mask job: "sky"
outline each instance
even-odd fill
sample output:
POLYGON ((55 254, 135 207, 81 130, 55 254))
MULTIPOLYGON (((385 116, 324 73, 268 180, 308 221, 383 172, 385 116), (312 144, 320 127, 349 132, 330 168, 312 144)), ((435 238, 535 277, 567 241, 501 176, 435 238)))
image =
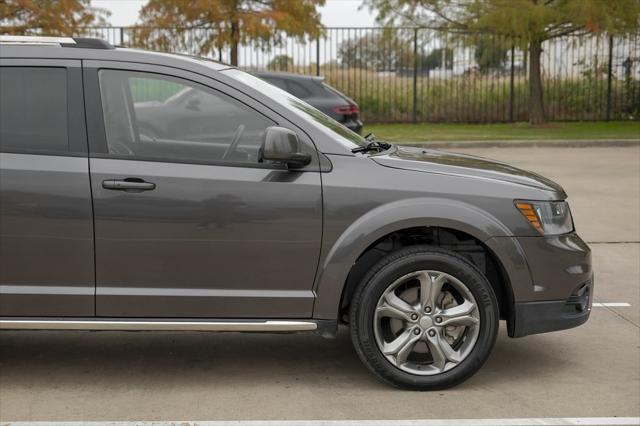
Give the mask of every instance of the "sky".
MULTIPOLYGON (((326 0, 325 6, 319 8, 322 18, 322 23, 328 27, 369 27, 375 25, 375 16, 368 11, 368 8, 363 8, 359 10, 362 0, 326 0)), ((138 16, 138 10, 145 4, 147 0, 90 0, 93 6, 105 9, 111 12, 111 16, 108 19, 111 25, 116 26, 127 26, 135 24, 138 16)))

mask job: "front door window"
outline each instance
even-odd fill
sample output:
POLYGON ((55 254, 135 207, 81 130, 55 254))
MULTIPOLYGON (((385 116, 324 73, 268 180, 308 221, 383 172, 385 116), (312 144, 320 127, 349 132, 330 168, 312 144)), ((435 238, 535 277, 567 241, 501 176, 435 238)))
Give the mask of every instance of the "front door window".
POLYGON ((100 70, 100 83, 108 150, 110 154, 138 159, 201 163, 206 162, 257 163, 259 149, 265 129, 276 124, 256 111, 226 95, 191 81, 150 73, 115 70, 100 70))

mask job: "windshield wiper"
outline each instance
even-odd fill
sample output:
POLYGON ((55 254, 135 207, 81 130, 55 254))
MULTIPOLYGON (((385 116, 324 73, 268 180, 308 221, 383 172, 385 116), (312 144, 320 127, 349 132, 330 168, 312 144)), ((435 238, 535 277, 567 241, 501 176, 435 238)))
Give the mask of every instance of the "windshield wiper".
POLYGON ((379 140, 377 140, 373 134, 369 132, 369 134, 365 136, 365 140, 368 142, 365 146, 357 147, 351 150, 352 153, 360 153, 372 151, 376 151, 380 152, 389 149, 392 145, 386 142, 379 140))

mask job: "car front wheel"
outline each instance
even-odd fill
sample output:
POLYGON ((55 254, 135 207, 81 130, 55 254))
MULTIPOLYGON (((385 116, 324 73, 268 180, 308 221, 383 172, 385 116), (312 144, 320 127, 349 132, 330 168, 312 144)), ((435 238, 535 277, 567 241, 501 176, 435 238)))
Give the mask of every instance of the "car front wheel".
POLYGON ((428 246, 415 246, 393 252, 379 261, 364 278, 356 290, 351 304, 350 325, 353 344, 360 358, 370 370, 385 382, 398 387, 419 390, 435 390, 453 386, 469 378, 484 364, 492 349, 497 335, 499 315, 497 301, 491 285, 480 271, 466 259, 455 252, 428 246))

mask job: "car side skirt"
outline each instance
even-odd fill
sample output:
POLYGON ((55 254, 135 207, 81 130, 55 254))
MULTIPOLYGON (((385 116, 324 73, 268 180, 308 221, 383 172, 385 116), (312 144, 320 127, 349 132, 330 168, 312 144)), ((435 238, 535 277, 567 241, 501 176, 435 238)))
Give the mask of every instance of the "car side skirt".
POLYGON ((0 330, 104 330, 127 331, 203 331, 226 332, 283 332, 316 331, 325 327, 320 327, 316 321, 308 320, 266 320, 232 321, 173 320, 173 321, 141 319, 58 319, 32 318, 28 319, 22 318, 1 318, 0 323, 0 330))

